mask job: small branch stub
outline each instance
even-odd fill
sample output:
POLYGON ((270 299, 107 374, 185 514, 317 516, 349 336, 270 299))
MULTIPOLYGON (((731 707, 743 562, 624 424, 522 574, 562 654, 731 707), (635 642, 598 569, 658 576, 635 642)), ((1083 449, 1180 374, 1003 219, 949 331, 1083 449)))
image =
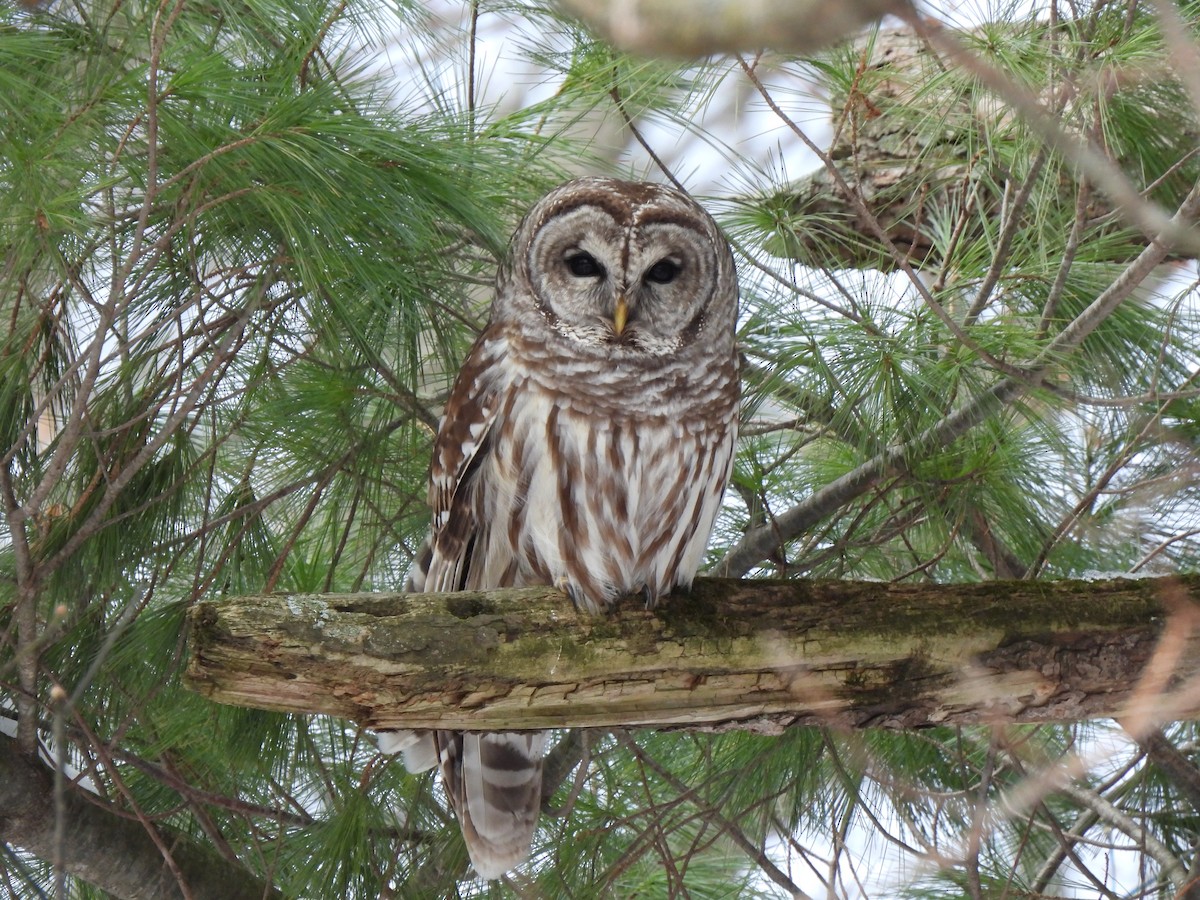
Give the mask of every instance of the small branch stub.
MULTIPOLYGON (((1165 579, 994 583, 971 585, 894 585, 879 583, 700 579, 690 595, 670 597, 653 613, 630 604, 601 619, 582 616, 552 587, 455 594, 271 595, 200 604, 192 613, 191 655, 187 675, 190 687, 220 702, 289 712, 333 714, 374 727, 482 730, 629 725, 772 731, 798 723, 909 728, 941 723, 1064 721, 1121 714, 1152 656, 1167 619, 1165 597, 1192 604, 1200 594, 1200 576, 1165 579)), ((1200 634, 1189 634, 1170 687, 1195 678, 1200 670, 1200 634)), ((1177 718, 1200 708, 1196 693, 1175 710, 1177 718)))

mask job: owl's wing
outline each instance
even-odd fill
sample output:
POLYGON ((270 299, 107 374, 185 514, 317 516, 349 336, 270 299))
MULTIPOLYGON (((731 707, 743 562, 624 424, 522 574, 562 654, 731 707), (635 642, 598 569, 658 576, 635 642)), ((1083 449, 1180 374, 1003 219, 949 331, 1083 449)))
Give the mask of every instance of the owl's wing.
POLYGON ((511 388, 502 369, 507 343, 487 329, 477 340, 463 365, 447 402, 433 451, 428 499, 432 514, 430 534, 416 556, 408 585, 409 590, 433 592, 465 590, 472 551, 480 525, 478 472, 489 451, 491 430, 507 393, 511 388))

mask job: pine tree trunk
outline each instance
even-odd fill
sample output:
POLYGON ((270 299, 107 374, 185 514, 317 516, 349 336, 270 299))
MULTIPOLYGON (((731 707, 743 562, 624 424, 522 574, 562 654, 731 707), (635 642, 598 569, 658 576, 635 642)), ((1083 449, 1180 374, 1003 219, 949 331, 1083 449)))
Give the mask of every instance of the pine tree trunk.
MULTIPOLYGON (((1200 576, 1164 579, 920 585, 850 582, 700 580, 690 595, 670 598, 653 613, 628 603, 604 619, 579 616, 557 590, 545 588, 454 594, 272 595, 201 604, 193 612, 189 685, 220 702, 299 713, 328 713, 375 727, 489 729, 633 725, 770 731, 796 724, 907 728, 943 723, 1064 721, 1123 714, 1141 679, 1162 689, 1200 672, 1200 635, 1193 632, 1200 576), (1174 656, 1154 655, 1165 634, 1174 656)), ((1158 695, 1157 712, 1178 719, 1200 708, 1200 693, 1193 689, 1177 702, 1158 695)))

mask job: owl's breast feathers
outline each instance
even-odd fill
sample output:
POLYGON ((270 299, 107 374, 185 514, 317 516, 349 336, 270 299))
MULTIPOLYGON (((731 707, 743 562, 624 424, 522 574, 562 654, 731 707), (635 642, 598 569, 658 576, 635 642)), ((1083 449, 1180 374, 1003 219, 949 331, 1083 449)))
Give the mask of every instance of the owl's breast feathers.
POLYGON ((450 397, 435 447, 430 497, 434 517, 425 590, 483 589, 531 584, 560 584, 580 608, 600 613, 621 595, 642 592, 650 604, 678 585, 689 585, 699 567, 730 471, 737 426, 738 389, 736 365, 696 367, 681 357, 650 368, 555 356, 553 347, 530 344, 492 327, 476 343, 450 397))

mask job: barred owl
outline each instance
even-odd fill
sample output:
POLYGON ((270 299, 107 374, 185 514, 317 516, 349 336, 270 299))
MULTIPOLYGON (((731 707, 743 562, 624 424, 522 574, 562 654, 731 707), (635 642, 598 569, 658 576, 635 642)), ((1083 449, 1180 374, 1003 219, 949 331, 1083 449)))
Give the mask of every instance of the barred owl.
MULTIPOLYGON (((429 592, 556 584, 582 612, 602 614, 621 596, 639 593, 649 607, 675 587, 689 587, 702 559, 732 465, 739 401, 735 331, 737 288, 732 253, 711 217, 687 196, 667 187, 593 177, 567 182, 540 200, 519 224, 498 277, 490 319, 461 368, 435 440, 429 494, 433 515, 430 534, 415 559, 406 589, 429 592)), ((406 767, 414 771, 438 765, 478 875, 494 879, 527 857, 540 806, 544 732, 470 733, 440 732, 382 732, 379 743, 386 752, 404 751, 406 767)))

